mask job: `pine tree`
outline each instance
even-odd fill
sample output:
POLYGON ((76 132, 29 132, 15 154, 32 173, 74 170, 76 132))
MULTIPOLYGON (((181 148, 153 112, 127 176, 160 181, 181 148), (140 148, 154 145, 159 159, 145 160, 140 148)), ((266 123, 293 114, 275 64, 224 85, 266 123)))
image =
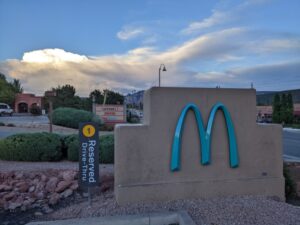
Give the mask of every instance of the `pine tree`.
POLYGON ((286 109, 287 113, 286 111, 287 115, 287 119, 286 123, 291 124, 293 123, 293 111, 294 113, 293 101, 292 94, 290 93, 288 93, 287 98, 287 111, 286 109))
POLYGON ((280 114, 280 122, 282 122, 287 123, 287 119, 288 115, 287 110, 287 98, 286 94, 283 93, 281 97, 280 114))
POLYGON ((272 119, 273 123, 281 123, 280 113, 281 109, 280 111, 281 105, 280 98, 279 94, 275 94, 273 101, 273 108, 272 119))

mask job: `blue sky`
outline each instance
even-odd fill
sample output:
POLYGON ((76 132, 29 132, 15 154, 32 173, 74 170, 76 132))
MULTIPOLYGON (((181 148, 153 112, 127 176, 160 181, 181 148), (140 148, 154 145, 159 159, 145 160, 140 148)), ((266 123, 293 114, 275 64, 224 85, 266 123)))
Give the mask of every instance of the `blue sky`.
POLYGON ((157 84, 157 71, 160 64, 165 63, 168 71, 163 73, 162 86, 214 87, 218 85, 222 87, 249 88, 252 81, 257 90, 279 90, 300 88, 300 0, 249 0, 239 1, 229 0, 193 1, 157 0, 141 1, 114 1, 38 0, 0 0, 0 72, 7 75, 9 79, 15 78, 20 79, 26 91, 40 94, 49 88, 68 83, 74 85, 80 95, 84 96, 94 89, 112 88, 125 93, 134 90, 146 89, 157 84))

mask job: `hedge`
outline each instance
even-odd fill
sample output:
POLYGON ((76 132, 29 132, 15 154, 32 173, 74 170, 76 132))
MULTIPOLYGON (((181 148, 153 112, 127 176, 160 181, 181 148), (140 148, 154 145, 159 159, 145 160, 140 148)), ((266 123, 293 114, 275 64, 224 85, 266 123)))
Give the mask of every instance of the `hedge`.
POLYGON ((82 122, 95 122, 100 125, 101 121, 99 117, 91 112, 88 111, 71 108, 66 108, 62 107, 54 110, 52 116, 53 120, 53 124, 71 128, 78 128, 79 123, 82 122))
MULTIPOLYGON (((104 136, 100 136, 99 158, 100 163, 114 163, 114 136, 112 135, 106 135, 104 136)), ((78 135, 68 135, 70 136, 66 136, 64 140, 64 144, 67 149, 68 160, 73 161, 78 161, 79 154, 78 152, 79 146, 79 142, 78 135)))
POLYGON ((0 159, 5 160, 28 161, 56 161, 60 160, 62 155, 61 146, 61 140, 60 136, 56 134, 44 133, 29 133, 25 134, 19 134, 13 135, 4 139, 0 140, 0 159))
MULTIPOLYGON (((60 136, 56 134, 44 133, 29 133, 25 134, 18 134, 10 136, 4 139, 0 140, 0 159, 4 160, 25 161, 58 161, 66 157, 69 161, 78 161, 79 150, 79 140, 78 135, 72 134, 74 135, 60 136)), ((100 139, 99 155, 100 163, 114 163, 114 135, 107 135, 105 136, 101 136, 100 139)))

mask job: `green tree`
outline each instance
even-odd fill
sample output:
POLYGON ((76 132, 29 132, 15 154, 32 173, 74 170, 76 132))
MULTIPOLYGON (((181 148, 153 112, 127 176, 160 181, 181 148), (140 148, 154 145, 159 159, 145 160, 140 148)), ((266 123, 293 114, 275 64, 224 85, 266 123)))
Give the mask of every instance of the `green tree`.
POLYGON ((103 91, 106 92, 106 104, 123 104, 124 100, 124 96, 117 92, 115 92, 111 90, 110 90, 107 89, 103 91))
POLYGON ((73 86, 66 84, 68 85, 60 86, 59 86, 56 88, 51 89, 56 92, 56 96, 57 97, 53 98, 53 105, 54 109, 59 107, 63 107, 80 108, 80 98, 77 96, 75 96, 76 90, 73 86))
POLYGON ((91 100, 94 95, 95 98, 95 102, 98 104, 103 104, 104 96, 102 92, 98 89, 95 89, 95 90, 91 92, 89 96, 91 100))
POLYGON ((0 102, 6 103, 8 104, 12 107, 14 104, 15 96, 16 92, 11 83, 7 82, 6 77, 4 74, 0 73, 0 102))
POLYGON ((293 103, 293 98, 291 93, 288 93, 287 98, 287 103, 286 107, 287 105, 286 114, 287 114, 286 117, 286 123, 291 124, 293 123, 294 116, 293 115, 294 110, 293 103))
POLYGON ((287 105, 287 98, 286 94, 283 93, 281 97, 280 113, 280 122, 288 123, 287 122, 288 118, 287 105))
POLYGON ((16 79, 15 78, 11 84, 16 94, 17 93, 23 93, 23 87, 21 85, 20 80, 16 79))
POLYGON ((275 94, 273 101, 273 106, 272 121, 275 123, 281 123, 281 114, 280 116, 281 110, 281 103, 279 94, 275 94))
POLYGON ((98 90, 100 89, 96 89, 90 93, 90 99, 92 99, 92 96, 95 96, 95 102, 98 104, 103 104, 104 100, 104 96, 106 92, 106 100, 105 104, 123 104, 124 100, 124 96, 121 94, 117 92, 111 91, 113 90, 106 89, 102 91, 98 90))

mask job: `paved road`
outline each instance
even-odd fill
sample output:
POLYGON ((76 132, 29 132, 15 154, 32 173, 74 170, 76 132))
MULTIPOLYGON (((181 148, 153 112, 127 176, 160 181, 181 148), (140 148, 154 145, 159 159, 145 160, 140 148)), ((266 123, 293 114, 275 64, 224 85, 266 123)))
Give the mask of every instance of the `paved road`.
POLYGON ((0 122, 2 122, 6 124, 10 123, 15 125, 18 126, 28 126, 44 124, 48 124, 49 122, 49 121, 48 117, 44 115, 38 116, 32 116, 28 115, 24 116, 24 115, 22 116, 0 116, 0 122))
POLYGON ((296 161, 300 162, 300 130, 292 129, 284 129, 283 132, 283 155, 285 160, 288 161, 296 161))

